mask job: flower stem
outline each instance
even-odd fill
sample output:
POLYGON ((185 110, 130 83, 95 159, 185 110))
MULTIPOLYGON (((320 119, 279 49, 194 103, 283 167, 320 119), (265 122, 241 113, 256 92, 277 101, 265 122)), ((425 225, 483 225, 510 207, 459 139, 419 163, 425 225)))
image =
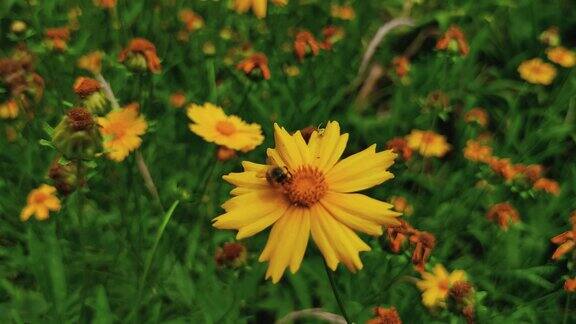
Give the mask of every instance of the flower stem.
POLYGON ((568 314, 570 306, 571 293, 567 293, 565 304, 564 306, 563 319, 562 323, 564 324, 568 323, 568 314))
POLYGON ((352 323, 349 319, 349 318, 345 310, 345 308, 340 295, 337 289, 333 273, 329 267, 328 266, 325 260, 324 261, 324 265, 328 279, 329 279, 330 285, 342 315, 347 323, 352 323))

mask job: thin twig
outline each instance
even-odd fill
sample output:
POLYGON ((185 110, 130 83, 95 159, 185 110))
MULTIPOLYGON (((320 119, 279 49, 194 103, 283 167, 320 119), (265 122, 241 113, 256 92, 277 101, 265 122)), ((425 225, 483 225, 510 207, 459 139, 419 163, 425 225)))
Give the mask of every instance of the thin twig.
POLYGON ((336 324, 345 324, 346 320, 342 316, 325 311, 319 308, 312 308, 310 309, 306 309, 292 312, 288 314, 276 322, 276 324, 283 324, 290 323, 296 320, 307 317, 315 318, 321 320, 331 323, 336 324))
POLYGON ((144 184, 148 190, 160 206, 161 210, 164 211, 164 207, 163 206, 160 198, 159 193, 150 173, 146 163, 143 158, 142 154, 140 150, 136 150, 135 156, 137 165, 140 173, 144 181, 144 184))

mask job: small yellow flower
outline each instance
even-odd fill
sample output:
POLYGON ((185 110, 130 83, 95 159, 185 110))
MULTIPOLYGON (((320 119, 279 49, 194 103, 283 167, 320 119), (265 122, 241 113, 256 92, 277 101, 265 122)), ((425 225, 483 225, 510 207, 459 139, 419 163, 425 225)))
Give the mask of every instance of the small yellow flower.
POLYGON ((492 148, 488 146, 484 145, 478 141, 474 140, 468 140, 464 149, 464 157, 470 161, 481 162, 488 162, 492 157, 492 148))
POLYGON ((251 9, 256 17, 260 19, 266 17, 267 5, 268 0, 234 0, 234 9, 239 13, 245 13, 251 9))
POLYGON ((522 62, 518 68, 518 71, 522 79, 534 84, 538 84, 547 85, 551 84, 554 79, 556 75, 556 69, 551 64, 543 62, 540 58, 535 58, 533 59, 522 62))
POLYGON ((87 70, 93 73, 94 74, 99 74, 101 71, 101 63, 103 54, 99 51, 95 51, 82 56, 78 59, 78 60, 77 64, 79 68, 87 70))
POLYGON ((112 160, 119 162, 123 161, 129 154, 130 152, 135 150, 140 146, 142 141, 140 137, 147 131, 147 122, 138 112, 139 108, 137 104, 132 104, 122 109, 115 110, 109 113, 104 117, 97 118, 100 126, 100 131, 105 140, 104 147, 107 152, 107 156, 112 160))
POLYGON ((238 230, 237 239, 250 237, 272 226, 268 241, 258 261, 269 261, 266 278, 271 278, 274 283, 278 282, 287 268, 293 273, 298 270, 305 254, 310 235, 323 255, 329 268, 335 270, 341 261, 352 273, 364 267, 358 253, 371 248, 358 237, 354 230, 377 236, 383 235, 383 226, 400 224, 395 218, 401 214, 392 210, 392 205, 355 192, 369 189, 394 177, 388 170, 397 155, 390 150, 376 153, 376 145, 372 145, 363 151, 341 160, 348 138, 348 134, 341 134, 339 124, 335 122, 329 122, 323 132, 313 131, 307 142, 299 130, 291 135, 285 129, 274 125, 276 147, 267 150, 268 165, 243 161, 244 172, 227 174, 223 179, 237 187, 230 193, 235 196, 222 205, 225 213, 213 219, 215 228, 238 230))
POLYGON ((235 115, 227 116, 221 108, 210 103, 206 103, 203 105, 192 104, 188 107, 187 114, 193 123, 189 125, 191 131, 207 141, 222 145, 235 150, 240 150, 244 152, 250 151, 262 143, 264 139, 262 134, 260 125, 254 123, 248 124, 235 115))
POLYGON ((19 112, 19 108, 17 103, 14 99, 10 99, 4 103, 0 103, 0 119, 14 119, 18 116, 19 112))
POLYGON ((548 59, 553 62, 562 66, 563 67, 568 68, 573 67, 576 63, 576 54, 572 51, 560 46, 559 47, 549 48, 546 52, 548 59))
POLYGON ((413 130, 406 138, 408 143, 408 147, 413 150, 417 150, 422 156, 427 157, 442 157, 449 151, 451 147, 446 141, 445 137, 436 133, 432 131, 413 130))
POLYGON ((355 11, 351 6, 347 5, 340 6, 338 5, 332 5, 331 8, 331 15, 332 17, 344 20, 352 20, 356 17, 355 11))
POLYGON ((43 184, 38 188, 31 191, 27 198, 27 205, 22 211, 20 217, 21 221, 27 221, 34 214, 35 218, 40 221, 48 219, 50 211, 59 211, 61 207, 60 200, 55 196, 56 188, 49 185, 43 184))
POLYGON ((434 268, 432 273, 422 272, 422 280, 419 280, 416 284, 418 288, 422 291, 422 301, 425 306, 430 308, 441 307, 445 307, 450 288, 457 282, 466 281, 466 273, 461 270, 456 270, 449 274, 441 264, 437 264, 434 268))

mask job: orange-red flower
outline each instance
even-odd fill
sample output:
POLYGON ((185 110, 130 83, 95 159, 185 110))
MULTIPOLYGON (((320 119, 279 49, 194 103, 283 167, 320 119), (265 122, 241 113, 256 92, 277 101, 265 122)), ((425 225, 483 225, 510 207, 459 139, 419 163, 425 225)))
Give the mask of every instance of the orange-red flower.
POLYGON ((371 319, 366 322, 368 324, 402 324, 400 317, 395 307, 386 308, 380 307, 375 307, 374 312, 375 318, 371 319))
POLYGON ((560 46, 551 48, 546 51, 547 56, 549 60, 566 68, 570 68, 576 65, 576 54, 572 51, 560 46))
POLYGON ((537 180, 536 180, 532 187, 536 190, 541 190, 553 195, 558 196, 560 193, 560 188, 559 183, 551 179, 545 178, 541 178, 537 180))
POLYGON ((413 214, 414 210, 413 211, 413 206, 409 203, 407 199, 401 196, 392 196, 390 199, 390 203, 392 203, 394 207, 394 211, 395 210, 402 213, 403 215, 410 216, 413 214))
POLYGON ((399 78, 402 78, 407 75, 410 70, 410 60, 405 56, 397 56, 393 58, 392 63, 394 70, 396 74, 399 78))
POLYGON ((386 143, 387 148, 393 150, 397 153, 406 161, 410 160, 412 156, 413 152, 413 151, 408 145, 408 143, 406 139, 401 137, 397 137, 390 140, 386 143))
POLYGON ((262 76, 266 80, 270 79, 271 74, 268 65, 268 60, 265 54, 258 52, 253 54, 249 57, 241 61, 237 66, 237 68, 243 71, 247 75, 255 75, 257 74, 262 76))
POLYGON ((569 278, 565 280, 564 286, 564 290, 569 293, 572 293, 576 292, 576 278, 569 278))
POLYGON ((99 7, 106 9, 111 9, 116 7, 117 0, 94 0, 94 4, 99 7))
POLYGON ((173 107, 178 108, 179 108, 183 107, 186 103, 187 99, 185 93, 181 91, 179 91, 172 93, 170 96, 170 103, 173 107))
POLYGON ((322 34, 324 38, 324 40, 322 44, 321 45, 322 49, 329 50, 331 49, 334 44, 342 39, 344 35, 344 31, 343 28, 336 26, 327 26, 322 29, 322 34))
POLYGON ((301 62, 306 55, 310 53, 315 56, 320 52, 321 46, 312 34, 308 31, 300 31, 296 36, 294 43, 294 50, 297 57, 301 62))
POLYGON ((461 29, 457 26, 451 26, 440 39, 436 42, 436 49, 441 50, 448 50, 455 51, 459 52, 462 56, 466 56, 469 52, 469 47, 464 34, 461 29))
POLYGON ((491 221, 496 222, 505 232, 508 228, 510 223, 515 223, 519 221, 520 217, 518 212, 510 203, 505 202, 499 203, 492 206, 487 212, 486 217, 491 221))
POLYGON ((477 141, 473 140, 468 140, 465 147, 464 152, 464 157, 470 161, 481 162, 485 162, 489 161, 492 156, 492 148, 488 146, 484 145, 477 141))
POLYGON ((436 244, 436 240, 434 235, 428 232, 422 231, 416 231, 410 238, 411 244, 416 245, 412 255, 412 262, 415 266, 418 271, 424 271, 424 267, 430 256, 432 251, 436 244))
POLYGON ((510 181, 514 179, 517 175, 521 173, 519 167, 511 163, 510 159, 492 157, 487 160, 487 162, 491 169, 496 173, 502 176, 506 181, 510 181))
POLYGON ((235 268, 239 267, 246 262, 247 254, 247 250, 245 246, 241 243, 237 242, 231 243, 226 243, 221 247, 216 250, 215 261, 218 266, 227 266, 235 268))
POLYGON ((103 54, 99 51, 95 51, 82 56, 78 59, 78 60, 77 64, 79 68, 87 70, 93 73, 94 74, 99 74, 101 71, 101 63, 103 54))
POLYGON ((47 39, 49 46, 53 49, 61 52, 67 49, 67 43, 70 37, 70 31, 68 27, 59 27, 57 28, 50 28, 45 31, 45 35, 47 39))
POLYGON ((150 72, 157 73, 161 73, 161 66, 159 57, 157 55, 156 48, 153 43, 143 38, 134 38, 129 43, 127 47, 120 52, 119 57, 119 62, 124 62, 130 67, 140 71, 148 69, 150 72))
POLYGON ((390 250, 395 253, 399 253, 404 243, 410 235, 416 231, 412 226, 405 221, 400 219, 399 222, 401 223, 398 225, 388 226, 386 232, 389 243, 390 250))
POLYGON ((534 59, 527 60, 521 63, 517 69, 522 79, 534 84, 550 85, 555 78, 557 73, 555 67, 550 64, 545 62, 539 58, 532 58, 534 59))
POLYGON ((204 25, 204 19, 195 12, 192 10, 187 8, 185 9, 180 10, 179 15, 179 17, 180 21, 184 24, 186 32, 192 32, 197 30, 203 27, 204 25))
POLYGON ((468 123, 477 122, 480 126, 485 127, 487 126, 489 122, 489 118, 488 114, 485 109, 484 109, 480 107, 475 107, 477 108, 473 108, 465 114, 464 120, 468 123))
POLYGON ((102 87, 99 81, 91 78, 85 77, 78 77, 75 82, 73 88, 74 92, 81 98, 85 98, 94 93, 99 91, 102 87))
POLYGON ((353 20, 355 17, 355 11, 351 6, 347 5, 340 6, 338 5, 332 5, 331 8, 331 15, 332 17, 344 20, 353 20))
POLYGON ((222 145, 218 147, 217 153, 216 155, 218 160, 223 162, 231 159, 237 156, 236 150, 228 148, 229 147, 223 146, 222 145))
POLYGON ((552 260, 557 260, 566 254, 574 250, 576 246, 576 226, 573 225, 571 230, 567 231, 552 238, 551 242, 559 246, 557 248, 552 256, 552 260))

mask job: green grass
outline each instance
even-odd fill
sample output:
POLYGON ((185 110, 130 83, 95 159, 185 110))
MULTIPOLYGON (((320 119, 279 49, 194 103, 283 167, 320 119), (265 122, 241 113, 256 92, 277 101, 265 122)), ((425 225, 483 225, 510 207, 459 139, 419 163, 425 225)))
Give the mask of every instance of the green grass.
MULTIPOLYGON (((45 79, 45 95, 32 109, 33 119, 22 115, 16 120, 0 120, 0 323, 77 322, 111 323, 116 322, 233 323, 274 321, 293 311, 315 307, 339 313, 319 252, 311 241, 301 269, 295 274, 286 273, 278 285, 264 280, 266 264, 256 261, 268 235, 263 233, 245 241, 249 253, 246 265, 238 269, 218 268, 213 260, 216 248, 234 240, 234 232, 213 229, 211 219, 223 212, 219 206, 228 199, 230 187, 220 176, 239 169, 241 160, 265 162, 265 148, 273 146, 273 121, 292 131, 336 120, 350 137, 345 156, 377 143, 380 150, 393 137, 407 135, 413 129, 432 129, 446 136, 453 150, 444 159, 429 159, 430 170, 425 173, 421 156, 408 163, 398 160, 391 170, 397 177, 369 191, 370 196, 386 201, 393 195, 405 196, 414 207, 414 215, 405 218, 417 228, 434 234, 438 242, 428 265, 443 264, 449 270, 464 269, 476 289, 476 313, 478 323, 556 323, 576 321, 573 304, 566 304, 567 294, 562 288, 566 276, 574 277, 574 262, 549 260, 555 247, 549 238, 569 229, 568 215, 576 208, 575 122, 576 82, 573 70, 557 67, 558 75, 550 86, 531 85, 520 79, 516 70, 521 61, 535 57, 545 58, 545 46, 538 41, 538 34, 552 25, 558 26, 566 48, 576 46, 576 4, 569 0, 471 1, 417 1, 409 14, 416 25, 398 29, 387 35, 371 61, 388 67, 393 57, 404 52, 421 31, 433 26, 442 32, 455 23, 465 31, 472 52, 464 58, 433 50, 436 36, 427 39, 413 57, 408 83, 382 78, 362 109, 355 102, 360 88, 353 86, 364 51, 379 26, 402 13, 403 1, 350 1, 356 12, 355 20, 343 21, 330 17, 330 1, 292 0, 285 8, 270 4, 267 18, 258 21, 252 14, 237 14, 223 1, 136 1, 118 0, 119 30, 113 27, 111 15, 88 1, 4 0, 0 3, 0 56, 7 58, 18 43, 24 43, 35 56, 35 70, 45 79), (140 149, 160 194, 161 204, 174 207, 167 214, 148 191, 138 171, 134 152, 121 164, 100 157, 88 166, 86 188, 63 199, 62 209, 45 222, 18 220, 29 191, 46 182, 46 173, 57 152, 39 141, 51 139, 45 126, 55 127, 66 110, 79 102, 72 89, 75 78, 90 73, 75 66, 80 55, 99 49, 106 53, 102 72, 122 105, 137 101, 150 126, 140 149), (479 105, 489 112, 494 154, 517 163, 545 165, 546 176, 561 183, 561 195, 521 195, 498 179, 492 192, 475 187, 476 182, 491 173, 461 155, 466 142, 480 132, 479 128, 463 121, 463 113, 479 105), (169 106, 169 94, 183 90, 191 103, 212 102, 248 121, 261 124, 266 141, 255 150, 226 162, 215 162, 216 147, 190 132, 185 110, 169 106), (139 91, 139 79, 116 60, 118 52, 134 37, 145 37, 155 44, 164 69, 161 74, 144 78, 144 90, 139 91), (343 27, 347 35, 330 50, 298 62, 291 49, 295 31, 304 27, 320 38, 322 27, 332 24, 343 27), (223 61, 228 50, 246 43, 268 56, 273 77, 268 81, 253 81, 223 61), (49 50, 43 44, 44 29, 67 24, 69 9, 80 7, 79 29, 71 34, 68 50, 60 55, 49 50), (519 211, 522 221, 504 232, 484 217, 490 205, 502 201, 510 201, 519 211), (203 16, 207 25, 192 34, 189 42, 179 42, 175 36, 182 25, 177 12, 187 6, 203 16), (425 109, 427 96, 438 89, 449 97, 448 110, 425 109), (14 20, 26 21, 29 30, 21 37, 9 32, 14 20), (231 40, 221 39, 219 31, 228 26, 238 35, 231 40), (18 128, 18 138, 10 143, 4 134, 8 126, 18 128), (299 66, 300 76, 289 77, 282 71, 289 65, 299 66), (201 50, 206 41, 215 44, 216 54, 207 55, 201 50)), ((365 268, 354 275, 340 266, 334 276, 349 317, 358 324, 370 318, 374 306, 396 306, 404 323, 464 323, 464 319, 449 311, 429 312, 421 303, 421 296, 412 279, 421 277, 410 265, 410 252, 398 255, 388 252, 386 239, 361 236, 374 249, 361 255, 365 268)))

